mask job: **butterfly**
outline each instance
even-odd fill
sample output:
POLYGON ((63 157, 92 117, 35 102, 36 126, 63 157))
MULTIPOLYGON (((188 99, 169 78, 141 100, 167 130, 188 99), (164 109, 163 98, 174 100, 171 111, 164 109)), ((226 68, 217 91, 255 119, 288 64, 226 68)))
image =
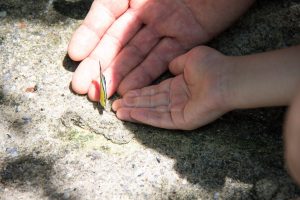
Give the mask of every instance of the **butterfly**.
POLYGON ((103 75, 100 61, 99 60, 100 76, 100 82, 99 93, 100 95, 99 102, 103 109, 104 108, 105 110, 107 99, 107 94, 106 85, 106 81, 104 75, 103 75))

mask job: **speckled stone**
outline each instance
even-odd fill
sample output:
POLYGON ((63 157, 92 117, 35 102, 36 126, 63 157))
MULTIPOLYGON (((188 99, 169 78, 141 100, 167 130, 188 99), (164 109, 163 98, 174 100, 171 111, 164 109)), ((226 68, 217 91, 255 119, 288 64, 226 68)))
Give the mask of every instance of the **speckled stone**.
MULTIPOLYGON (((0 0, 0 160, 0 199, 138 199, 258 199, 262 198, 293 199, 299 197, 300 192, 287 173, 284 167, 282 138, 281 134, 284 112, 284 108, 237 111, 228 114, 208 126, 189 132, 163 130, 143 125, 120 122, 111 110, 102 111, 84 96, 74 94, 70 89, 72 74, 78 63, 70 61, 66 54, 67 45, 73 32, 87 13, 92 0, 29 0, 25 1, 15 0, 0 0)), ((242 55, 280 48, 300 43, 300 26, 299 22, 300 4, 298 0, 259 0, 253 8, 232 27, 208 44, 228 55, 242 55)))

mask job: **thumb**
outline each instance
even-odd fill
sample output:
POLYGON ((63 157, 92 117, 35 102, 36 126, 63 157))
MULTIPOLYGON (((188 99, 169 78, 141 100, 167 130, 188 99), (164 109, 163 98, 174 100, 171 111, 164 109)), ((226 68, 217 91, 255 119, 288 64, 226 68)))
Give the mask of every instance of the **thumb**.
POLYGON ((188 53, 181 55, 177 57, 170 62, 169 67, 170 72, 174 75, 178 75, 183 73, 186 63, 188 57, 187 54, 188 53))

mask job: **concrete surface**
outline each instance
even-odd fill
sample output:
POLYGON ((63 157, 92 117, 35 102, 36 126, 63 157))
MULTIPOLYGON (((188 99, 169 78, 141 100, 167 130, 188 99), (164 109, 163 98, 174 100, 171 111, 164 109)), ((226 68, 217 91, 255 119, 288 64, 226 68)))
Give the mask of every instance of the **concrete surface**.
MULTIPOLYGON (((282 127, 285 108, 274 108, 232 112, 213 123, 194 131, 169 131, 141 125, 121 122, 109 110, 100 114, 96 106, 85 97, 72 93, 69 86, 72 74, 78 63, 72 62, 66 55, 66 48, 72 33, 78 26, 88 10, 92 1, 40 0, 0 0, 0 189, 0 199, 157 199, 296 199, 300 197, 300 190, 293 182, 285 170, 283 156, 282 127)), ((300 2, 296 0, 260 0, 237 24, 209 44, 228 55, 241 55, 289 46, 300 42, 300 2)))

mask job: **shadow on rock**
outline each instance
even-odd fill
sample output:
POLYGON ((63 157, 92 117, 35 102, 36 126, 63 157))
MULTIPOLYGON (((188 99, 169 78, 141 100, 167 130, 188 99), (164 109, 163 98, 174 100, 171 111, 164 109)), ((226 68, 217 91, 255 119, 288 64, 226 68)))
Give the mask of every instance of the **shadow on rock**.
POLYGON ((43 22, 52 24, 53 23, 64 21, 68 18, 77 19, 83 19, 86 15, 92 3, 92 0, 71 1, 61 0, 29 0, 25 1, 12 0, 8 1, 0 1, 0 11, 4 11, 7 13, 7 17, 15 19, 41 20, 43 22))
POLYGON ((70 72, 75 72, 75 71, 77 68, 80 62, 73 61, 68 55, 69 54, 66 54, 63 60, 62 64, 65 69, 70 72))
POLYGON ((61 14, 68 17, 75 19, 83 19, 86 15, 93 1, 91 0, 84 0, 72 2, 64 0, 55 0, 53 4, 55 10, 61 14))
MULTIPOLYGON (((255 185, 257 181, 266 178, 278 180, 290 180, 284 168, 283 149, 281 134, 284 109, 259 109, 250 111, 239 111, 228 114, 217 121, 205 127, 192 131, 187 132, 181 131, 172 131, 146 127, 138 129, 135 133, 135 138, 148 147, 152 148, 164 155, 176 160, 175 170, 183 177, 187 179, 190 183, 197 184, 210 191, 221 189, 225 186, 226 177, 243 183, 255 185)), ((280 185, 286 183, 277 183, 280 185)), ((290 186, 294 188, 298 187, 290 186)))
POLYGON ((45 196, 49 197, 49 199, 62 199, 64 194, 57 192, 57 187, 51 183, 51 177, 53 174, 53 166, 54 162, 49 158, 36 158, 30 155, 29 155, 18 158, 17 160, 9 160, 5 162, 3 167, 0 172, 0 181, 3 185, 17 188, 22 191, 35 191, 32 189, 37 188, 35 189, 41 188, 43 191, 45 196))

